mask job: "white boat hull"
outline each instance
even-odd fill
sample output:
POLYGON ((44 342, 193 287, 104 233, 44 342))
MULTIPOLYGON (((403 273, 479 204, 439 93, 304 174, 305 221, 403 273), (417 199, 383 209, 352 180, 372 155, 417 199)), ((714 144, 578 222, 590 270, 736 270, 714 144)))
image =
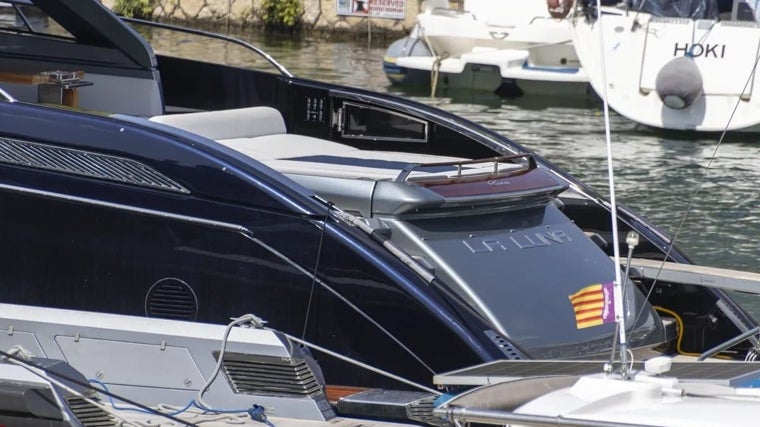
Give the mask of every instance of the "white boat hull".
POLYGON ((650 15, 613 11, 592 22, 581 17, 572 20, 573 37, 577 53, 589 78, 591 85, 600 96, 606 96, 611 108, 629 119, 656 128, 713 132, 727 130, 760 131, 760 93, 757 88, 757 70, 754 66, 758 53, 760 30, 754 23, 726 21, 694 20, 682 18, 655 18, 650 15), (665 105, 657 88, 658 77, 663 78, 663 68, 675 58, 683 57, 688 51, 692 54, 693 63, 702 80, 701 91, 692 104, 680 109, 665 105), (600 30, 604 41, 601 45, 600 30))
MULTIPOLYGON (((506 50, 486 49, 467 53, 455 58, 450 57, 438 62, 435 57, 425 56, 413 56, 396 58, 394 65, 399 68, 409 83, 428 87, 436 78, 433 70, 437 70, 437 89, 462 89, 486 91, 497 91, 503 85, 511 85, 519 88, 519 95, 551 95, 586 96, 592 93, 584 69, 574 67, 542 65, 531 60, 537 52, 533 50, 506 49, 506 50)), ((566 47, 572 50, 572 46, 566 47)))
POLYGON ((538 95, 555 95, 586 96, 591 92, 587 83, 588 79, 580 64, 571 41, 572 35, 568 21, 550 18, 544 1, 499 2, 474 0, 465 3, 465 12, 457 12, 446 9, 428 9, 417 17, 417 24, 408 39, 424 44, 426 52, 412 51, 410 42, 397 52, 393 45, 389 48, 384 61, 384 68, 391 82, 398 84, 413 85, 436 89, 459 89, 503 92, 504 85, 512 88, 507 96, 538 95))

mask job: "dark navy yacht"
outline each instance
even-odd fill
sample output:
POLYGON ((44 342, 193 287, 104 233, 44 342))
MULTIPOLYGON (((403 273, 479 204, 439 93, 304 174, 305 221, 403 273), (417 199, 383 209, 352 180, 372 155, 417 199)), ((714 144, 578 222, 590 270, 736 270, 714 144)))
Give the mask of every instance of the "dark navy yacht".
MULTIPOLYGON (((0 102, 0 281, 1 302, 225 324, 230 318, 251 312, 267 320, 272 327, 404 377, 428 383, 434 373, 498 359, 607 358, 613 342, 614 324, 578 330, 569 296, 587 285, 612 281, 617 267, 612 260, 609 205, 602 197, 544 159, 495 132, 451 114, 403 98, 293 77, 273 60, 273 71, 259 71, 157 54, 135 30, 95 0, 16 0, 0 3, 0 85, 7 100, 0 102)), ((700 352, 758 325, 724 290, 656 278, 632 267, 627 295, 630 348, 637 353, 681 351, 700 352)), ((634 262, 690 263, 687 257, 669 244, 669 237, 637 214, 622 208, 617 219, 622 235, 635 230, 642 239, 633 249, 634 262)), ((322 354, 317 355, 328 384, 369 385, 382 383, 378 376, 322 354)), ((742 358, 753 343, 741 340, 727 355, 742 358)))

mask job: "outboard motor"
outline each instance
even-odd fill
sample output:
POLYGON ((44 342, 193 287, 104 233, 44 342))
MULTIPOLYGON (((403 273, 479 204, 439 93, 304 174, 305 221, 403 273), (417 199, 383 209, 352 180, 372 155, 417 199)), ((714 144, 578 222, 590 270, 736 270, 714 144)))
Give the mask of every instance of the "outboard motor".
POLYGON ((688 55, 675 58, 668 62, 657 74, 655 85, 656 92, 664 104, 669 108, 679 110, 689 108, 703 93, 703 83, 701 74, 692 57, 688 55))

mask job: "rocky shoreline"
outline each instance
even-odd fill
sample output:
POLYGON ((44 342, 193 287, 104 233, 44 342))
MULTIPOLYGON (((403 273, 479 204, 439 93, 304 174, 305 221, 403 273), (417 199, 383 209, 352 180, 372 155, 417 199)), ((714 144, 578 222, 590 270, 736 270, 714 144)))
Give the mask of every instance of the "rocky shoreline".
MULTIPOLYGON (((413 26, 417 15, 423 8, 423 0, 395 0, 401 7, 402 13, 396 13, 393 17, 363 16, 354 16, 338 13, 342 6, 366 3, 364 1, 348 0, 301 0, 301 10, 296 23, 296 28, 300 31, 336 36, 347 35, 356 36, 360 34, 387 36, 406 34, 413 26)), ((153 0, 153 10, 152 19, 159 21, 166 21, 205 26, 224 26, 245 29, 266 27, 263 18, 265 0, 153 0)), ((119 0, 103 0, 104 5, 112 9, 119 0)), ((371 0, 381 2, 389 0, 371 0)))

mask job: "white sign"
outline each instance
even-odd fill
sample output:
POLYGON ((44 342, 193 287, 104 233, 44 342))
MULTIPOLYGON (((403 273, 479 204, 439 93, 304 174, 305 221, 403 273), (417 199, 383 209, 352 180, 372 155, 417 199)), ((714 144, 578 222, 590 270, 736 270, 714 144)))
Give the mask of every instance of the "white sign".
POLYGON ((401 19, 405 19, 406 16, 405 7, 406 0, 337 0, 337 15, 360 16, 368 16, 380 18, 401 19))

